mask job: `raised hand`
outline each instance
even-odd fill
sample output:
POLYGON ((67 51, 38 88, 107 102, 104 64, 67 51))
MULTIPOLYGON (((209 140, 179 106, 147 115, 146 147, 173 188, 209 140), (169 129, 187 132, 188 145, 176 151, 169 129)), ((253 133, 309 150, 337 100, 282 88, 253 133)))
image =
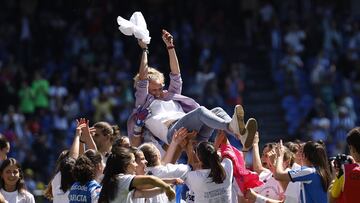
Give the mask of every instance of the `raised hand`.
POLYGON ((148 48, 147 44, 142 41, 138 39, 138 45, 143 49, 147 49, 148 48))
POLYGON ((173 41, 173 36, 167 31, 163 29, 162 32, 162 38, 167 47, 172 47, 174 46, 173 41))
POLYGON ((81 134, 80 141, 82 142, 86 142, 91 135, 89 127, 89 120, 87 120, 86 118, 82 118, 78 121, 77 119, 78 124, 77 131, 79 127, 81 134))
POLYGON ((81 120, 80 118, 81 125, 78 127, 81 127, 81 131, 80 142, 86 144, 89 149, 92 149, 97 150, 97 148, 95 142, 93 140, 92 135, 95 134, 96 129, 93 127, 90 128, 89 125, 89 120, 82 118, 81 120))
POLYGON ((270 170, 275 169, 276 157, 277 159, 276 149, 273 149, 271 150, 265 154, 265 158, 267 159, 267 163, 270 170))
POLYGON ((182 140, 179 144, 182 149, 185 149, 189 141, 190 140, 194 140, 196 137, 198 132, 194 130, 192 131, 187 133, 186 138, 182 140))
POLYGON ((187 135, 188 137, 188 132, 186 128, 183 127, 179 129, 174 132, 173 138, 172 140, 175 144, 180 145, 181 145, 181 144, 185 139, 186 141, 187 135))
POLYGON ((285 148, 284 148, 282 140, 280 140, 280 141, 277 145, 276 150, 276 154, 279 156, 284 156, 285 150, 285 148))
POLYGON ((76 131, 76 136, 81 136, 82 134, 82 129, 87 126, 86 119, 84 118, 79 118, 81 119, 76 119, 77 124, 76 131))
POLYGON ((187 133, 187 138, 190 139, 195 139, 197 135, 198 132, 194 130, 192 131, 187 133))

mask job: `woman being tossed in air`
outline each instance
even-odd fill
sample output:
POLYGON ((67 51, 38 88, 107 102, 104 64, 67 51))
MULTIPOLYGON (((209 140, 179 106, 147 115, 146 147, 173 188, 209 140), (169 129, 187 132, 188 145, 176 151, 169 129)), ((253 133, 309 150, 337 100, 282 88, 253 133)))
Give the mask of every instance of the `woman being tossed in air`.
POLYGON ((256 119, 250 118, 245 126, 244 119, 244 111, 240 104, 235 107, 233 119, 222 109, 218 107, 211 110, 201 106, 192 99, 188 97, 181 95, 182 89, 182 80, 172 35, 164 29, 162 32, 162 38, 166 46, 168 51, 171 71, 170 76, 170 82, 168 90, 164 90, 164 77, 162 73, 155 69, 148 66, 147 54, 148 50, 147 45, 139 40, 139 45, 143 50, 139 72, 134 78, 136 91, 135 94, 135 108, 132 115, 128 118, 128 134, 131 139, 132 145, 137 146, 141 143, 141 131, 134 130, 136 119, 136 112, 139 110, 149 109, 151 115, 145 121, 145 127, 155 136, 167 144, 171 143, 172 137, 175 131, 183 127, 191 131, 196 130, 198 133, 197 141, 207 141, 214 129, 220 129, 236 136, 243 143, 243 150, 247 150, 251 147, 254 136, 257 129, 256 119))

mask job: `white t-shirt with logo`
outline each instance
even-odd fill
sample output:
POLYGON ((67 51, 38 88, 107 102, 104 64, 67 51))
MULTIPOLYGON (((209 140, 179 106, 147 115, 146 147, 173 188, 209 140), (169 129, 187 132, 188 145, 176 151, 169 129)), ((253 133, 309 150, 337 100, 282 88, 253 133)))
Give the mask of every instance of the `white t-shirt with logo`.
MULTIPOLYGON (((153 167, 147 167, 147 172, 149 175, 153 175, 160 178, 179 178, 184 179, 187 173, 191 171, 191 170, 190 166, 183 164, 173 164, 169 163, 165 165, 161 165, 153 167)), ((146 202, 149 203, 156 203, 171 202, 175 202, 175 198, 173 201, 169 201, 168 198, 165 193, 163 193, 158 195, 151 198, 146 198, 146 202)))
POLYGON ((224 168, 226 173, 226 177, 223 183, 217 184, 211 180, 213 179, 208 177, 211 169, 203 169, 189 172, 186 177, 185 182, 191 191, 194 192, 194 202, 199 203, 220 202, 218 203, 232 202, 232 189, 233 171, 233 167, 232 163, 230 159, 225 158, 222 162, 224 168))
POLYGON ((68 203, 69 201, 68 194, 69 196, 69 190, 64 193, 64 191, 60 189, 61 185, 61 172, 58 172, 54 177, 52 181, 51 182, 52 187, 53 203, 68 203))
POLYGON ((185 199, 186 203, 194 203, 195 199, 195 195, 193 191, 189 190, 186 192, 186 201, 185 199))
POLYGON ((35 203, 34 196, 30 193, 27 191, 22 192, 24 193, 19 193, 17 190, 13 192, 8 192, 3 189, 0 190, 0 191, 4 197, 6 201, 8 201, 10 203, 35 203))
POLYGON ((284 192, 282 187, 278 181, 274 178, 272 173, 270 170, 266 169, 259 174, 259 179, 264 182, 264 184, 258 187, 253 188, 254 191, 259 194, 265 197, 276 200, 282 200, 283 198, 284 192))
POLYGON ((126 174, 122 174, 117 177, 118 183, 118 191, 114 194, 116 194, 115 198, 109 203, 118 203, 120 202, 125 203, 133 203, 133 194, 135 190, 135 189, 130 190, 131 183, 135 175, 126 174))
POLYGON ((169 163, 165 165, 161 165, 153 167, 147 167, 146 171, 147 171, 149 175, 153 175, 158 177, 161 178, 180 178, 184 179, 186 174, 191 171, 191 169, 189 165, 183 164, 173 164, 169 163))

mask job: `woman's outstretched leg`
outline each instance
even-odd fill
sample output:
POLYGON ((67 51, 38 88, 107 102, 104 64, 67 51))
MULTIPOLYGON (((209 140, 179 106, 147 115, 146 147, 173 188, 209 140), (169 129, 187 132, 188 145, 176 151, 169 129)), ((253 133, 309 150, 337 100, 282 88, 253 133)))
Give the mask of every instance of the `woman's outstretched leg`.
POLYGON ((235 108, 232 120, 229 115, 221 108, 217 108, 210 110, 202 106, 197 108, 190 112, 180 119, 169 129, 168 136, 168 141, 170 144, 174 131, 183 127, 184 127, 190 131, 194 130, 200 133, 205 133, 200 135, 202 139, 208 139, 211 135, 212 131, 206 130, 206 126, 212 129, 216 129, 223 130, 231 134, 235 134, 236 137, 241 141, 245 148, 250 148, 255 134, 257 130, 257 124, 255 119, 249 119, 246 125, 244 123, 244 113, 243 109, 241 105, 237 105, 235 108), (204 128, 204 130, 201 129, 204 128))

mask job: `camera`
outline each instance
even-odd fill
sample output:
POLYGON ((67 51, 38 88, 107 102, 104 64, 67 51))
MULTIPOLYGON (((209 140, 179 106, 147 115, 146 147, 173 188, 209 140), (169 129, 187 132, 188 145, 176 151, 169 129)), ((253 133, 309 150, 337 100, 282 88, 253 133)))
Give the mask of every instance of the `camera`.
POLYGON ((352 161, 348 155, 344 154, 338 154, 338 155, 334 157, 330 157, 329 160, 330 164, 333 160, 334 162, 334 168, 339 170, 338 177, 340 177, 343 173, 343 171, 341 167, 344 164, 351 164, 352 162, 352 161))
POLYGON ((335 168, 341 168, 341 165, 346 164, 352 163, 352 162, 349 156, 345 154, 338 154, 338 155, 334 157, 330 157, 329 159, 330 163, 332 161, 334 161, 335 168))

